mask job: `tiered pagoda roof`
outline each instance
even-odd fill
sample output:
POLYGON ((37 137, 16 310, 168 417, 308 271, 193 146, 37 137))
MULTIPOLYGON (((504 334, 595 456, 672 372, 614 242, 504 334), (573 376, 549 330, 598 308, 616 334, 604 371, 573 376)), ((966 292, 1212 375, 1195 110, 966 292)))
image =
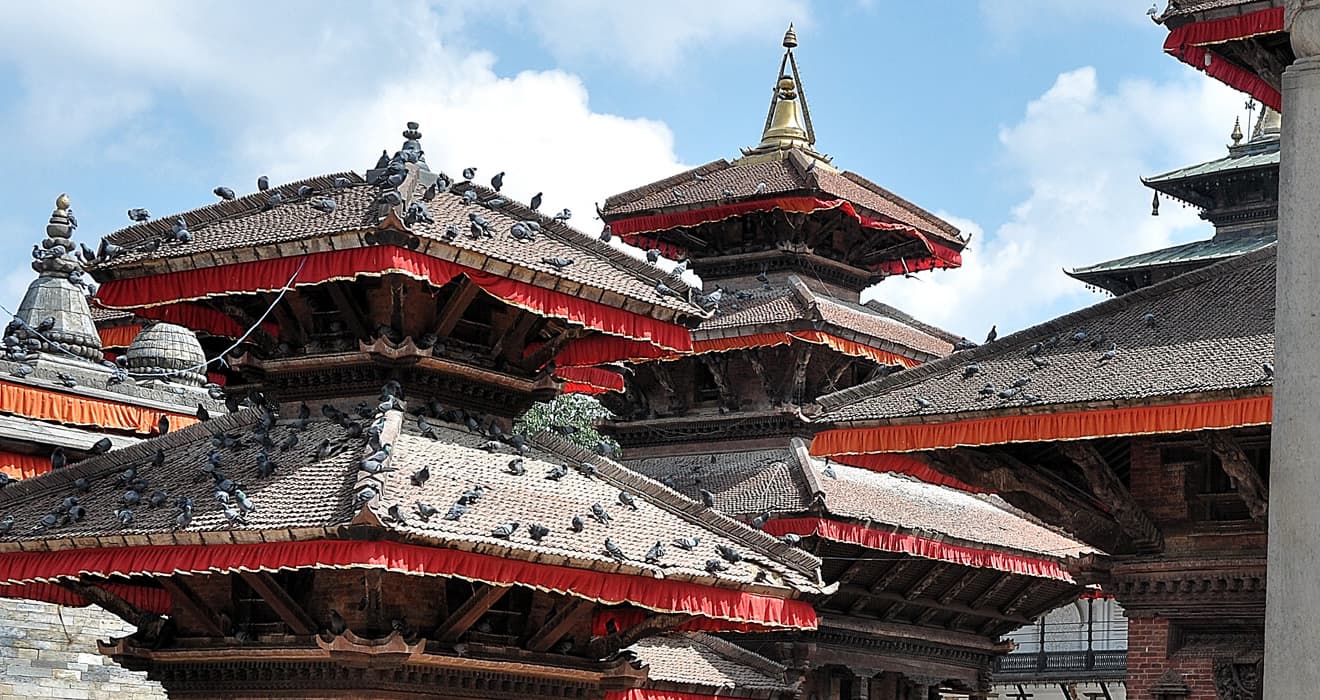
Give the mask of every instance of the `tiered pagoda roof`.
POLYGON ((1281 110, 1281 76, 1283 69, 1295 59, 1284 25, 1284 0, 1169 0, 1165 10, 1152 18, 1171 30, 1164 44, 1165 52, 1231 87, 1246 93, 1275 110, 1281 110))

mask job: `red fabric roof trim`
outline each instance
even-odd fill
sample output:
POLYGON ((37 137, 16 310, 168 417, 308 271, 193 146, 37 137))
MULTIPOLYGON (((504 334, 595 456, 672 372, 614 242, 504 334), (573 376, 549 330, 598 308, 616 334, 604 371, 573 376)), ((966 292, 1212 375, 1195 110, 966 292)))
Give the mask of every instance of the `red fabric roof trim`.
MULTIPOLYGON (((180 302, 154 306, 135 310, 138 316, 183 326, 195 332, 201 332, 209 335, 236 339, 242 336, 247 329, 225 313, 199 304, 188 302, 180 302)), ((279 338, 279 325, 272 321, 266 321, 261 324, 261 329, 274 338, 279 338)))
POLYGON ((831 456, 829 459, 839 463, 878 472, 889 472, 905 474, 931 484, 948 487, 971 493, 985 493, 989 491, 974 486, 944 474, 924 463, 908 455, 900 453, 885 453, 881 454, 860 454, 831 456))
POLYGON ((105 307, 136 310, 141 315, 150 308, 232 294, 279 291, 306 260, 294 286, 307 286, 340 279, 350 280, 362 275, 402 274, 440 286, 463 274, 487 292, 511 304, 548 316, 564 319, 604 333, 645 341, 671 351, 690 351, 691 339, 688 330, 681 325, 660 321, 571 295, 528 285, 395 246, 376 246, 309 254, 301 258, 282 258, 172 272, 149 277, 109 281, 101 285, 97 298, 105 307))
POLYGON ((8 382, 0 379, 0 412, 69 425, 127 430, 142 434, 153 434, 161 414, 169 415, 172 427, 176 429, 195 424, 199 421, 192 415, 142 407, 8 382))
POLYGON ((377 568, 410 575, 451 576, 497 585, 522 585, 586 598, 610 605, 627 603, 658 611, 691 614, 735 622, 751 622, 779 628, 816 629, 816 613, 809 603, 681 581, 568 568, 455 550, 389 542, 323 540, 303 542, 217 545, 177 545, 0 553, 0 583, 48 582, 90 574, 105 576, 135 574, 167 577, 172 574, 319 568, 377 568))
POLYGON ((14 479, 29 479, 52 471, 49 457, 21 454, 4 451, 0 451, 0 471, 14 479))
POLYGON ((765 532, 780 536, 791 533, 803 536, 816 536, 833 541, 844 542, 884 551, 904 553, 923 558, 948 562, 971 567, 992 569, 1016 574, 1074 582, 1073 578, 1059 562, 1041 558, 1012 554, 962 545, 952 544, 921 536, 882 530, 855 524, 815 518, 771 519, 763 528, 765 532))
POLYGON ((594 389, 595 393, 614 392, 624 392, 625 384, 623 376, 617 372, 594 367, 563 367, 556 369, 554 375, 565 380, 570 384, 586 386, 594 389))
POLYGON ((610 691, 605 693, 604 700, 727 700, 730 696, 728 689, 721 689, 719 693, 705 694, 646 688, 634 688, 620 691, 610 691))
POLYGON ((1204 47, 1216 44, 1284 31, 1284 7, 1264 9, 1238 16, 1190 23, 1172 30, 1164 43, 1164 50, 1185 63, 1234 88, 1247 93, 1269 107, 1282 111, 1281 93, 1253 72, 1204 47), (1211 63, 1205 64, 1208 56, 1211 63))
MULTIPOLYGON (((583 338, 571 342, 553 359, 559 368, 590 366, 619 361, 644 361, 671 357, 675 355, 649 343, 613 336, 600 335, 583 338)), ((525 354, 530 355, 538 346, 529 345, 525 354)))
POLYGON ((1202 402, 1080 411, 991 417, 959 420, 956 416, 947 417, 948 422, 890 425, 860 428, 838 428, 819 432, 811 443, 811 455, 830 456, 891 453, 1013 443, 1186 432, 1270 424, 1272 420, 1272 397, 1257 397, 1202 402))
MULTIPOLYGON (((0 598, 21 599, 38 601, 70 607, 86 607, 93 604, 74 593, 55 584, 47 583, 19 584, 0 585, 0 598)), ((143 610, 161 615, 171 613, 173 600, 171 595, 165 590, 127 584, 107 583, 99 585, 107 591, 143 610)))
POLYGON ((926 269, 959 267, 961 263, 960 252, 945 244, 933 241, 924 233, 909 225, 884 221, 858 213, 853 204, 843 199, 825 200, 813 197, 799 196, 795 197, 780 197, 722 205, 687 211, 629 217, 611 222, 611 230, 628 241, 639 234, 697 225, 731 218, 755 211, 777 210, 790 212, 807 213, 838 208, 864 227, 877 230, 901 231, 923 242, 931 256, 903 261, 891 261, 873 266, 869 269, 895 274, 926 269))
POLYGON ((142 329, 142 325, 136 324, 116 326, 97 328, 104 349, 119 348, 127 348, 142 329))

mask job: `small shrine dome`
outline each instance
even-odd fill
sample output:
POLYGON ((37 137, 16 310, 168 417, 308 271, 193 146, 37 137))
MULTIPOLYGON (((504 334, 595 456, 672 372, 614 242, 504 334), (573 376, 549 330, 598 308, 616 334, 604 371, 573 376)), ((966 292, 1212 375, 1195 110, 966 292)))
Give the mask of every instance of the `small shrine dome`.
POLYGON ((194 332, 185 327, 175 324, 160 322, 148 326, 138 334, 129 346, 125 354, 128 370, 133 373, 146 375, 172 373, 170 380, 199 387, 206 382, 205 365, 206 359, 201 346, 194 332))

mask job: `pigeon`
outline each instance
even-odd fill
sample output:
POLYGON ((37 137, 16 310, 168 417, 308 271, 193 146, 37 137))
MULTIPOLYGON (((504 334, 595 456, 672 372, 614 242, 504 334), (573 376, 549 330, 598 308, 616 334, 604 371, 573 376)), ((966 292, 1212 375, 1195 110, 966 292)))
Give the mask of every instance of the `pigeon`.
POLYGON ((563 465, 555 465, 545 474, 545 479, 553 481, 559 481, 568 474, 568 468, 563 465))
POLYGON ((601 242, 608 243, 612 238, 612 229, 609 224, 605 224, 602 228, 602 230, 598 237, 601 242))
POLYGON ((413 473, 410 477, 410 482, 416 487, 420 488, 424 486, 426 482, 430 477, 429 467, 424 467, 413 473))
POLYGON ((990 343, 995 341, 997 337, 997 325, 992 325, 992 327, 988 333, 985 342, 990 343))
POLYGON ((979 365, 975 363, 973 363, 964 367, 962 375, 963 379, 967 379, 977 374, 981 369, 979 365))
POLYGON ((549 528, 537 523, 533 523, 528 526, 528 534, 534 541, 539 542, 551 532, 549 528))
POLYGON ((1031 382, 1032 380, 1030 376, 1022 375, 1011 384, 1011 387, 1018 388, 1025 386, 1031 382))
POLYGON ((192 512, 191 508, 181 510, 175 519, 175 525, 176 529, 186 529, 190 524, 192 520, 192 512))
POLYGON ((1000 399, 1007 400, 1013 399, 1015 397, 1022 391, 1018 388, 1009 388, 1001 391, 997 394, 1000 399))
POLYGON ((769 512, 765 512, 753 518, 749 523, 752 528, 757 530, 761 530, 771 517, 769 512))
POLYGON ((625 491, 621 491, 618 496, 618 502, 622 505, 629 508, 634 511, 638 510, 634 497, 629 493, 625 491))
POLYGON ((572 214, 570 208, 564 208, 553 216, 553 220, 560 222, 566 222, 571 218, 572 214))
POLYGON ((740 552, 729 546, 721 544, 717 544, 716 549, 722 558, 727 561, 735 564, 740 562, 743 558, 740 552))
POLYGON ((510 539, 519 527, 519 523, 515 521, 509 521, 498 526, 491 532, 491 536, 502 539, 510 539))
POLYGON ((133 208, 128 210, 127 211, 127 215, 130 220, 139 223, 144 222, 150 219, 150 212, 144 208, 133 208))
POLYGON ((505 173, 501 171, 491 178, 490 183, 494 192, 500 192, 502 188, 505 173))
POLYGON ((1032 345, 1027 349, 1026 354, 1033 357, 1039 355, 1043 351, 1044 347, 1042 343, 1038 342, 1032 345))
POLYGON ((711 508, 715 507, 715 497, 713 493, 703 488, 704 489, 699 489, 699 494, 701 501, 706 507, 711 508))
POLYGON ((313 199, 308 203, 312 208, 326 214, 331 214, 335 212, 337 208, 337 203, 335 200, 327 198, 319 198, 317 199, 313 199))
POLYGON ((544 193, 538 192, 530 198, 529 207, 533 210, 538 210, 542 202, 543 194, 544 193))
POLYGON ((226 519, 231 525, 246 524, 245 516, 240 508, 237 508, 231 505, 226 505, 223 509, 223 514, 226 519))
MULTIPOLYGON (((419 501, 415 503, 415 509, 419 516, 424 522, 428 521, 433 516, 438 513, 438 509, 424 502, 419 501)), ((461 513, 459 515, 461 518, 461 513)))
POLYGON ((663 283, 663 281, 657 281, 654 288, 658 296, 665 297, 667 296, 672 297, 680 297, 680 295, 674 290, 663 283))
POLYGON ((67 463, 67 457, 63 447, 55 447, 51 454, 50 461, 52 470, 58 470, 64 468, 67 463))
POLYGON ((801 536, 794 533, 786 533, 778 538, 787 545, 798 545, 801 541, 801 536))
POLYGON ((221 199, 227 201, 232 201, 237 198, 235 192, 230 188, 223 186, 218 186, 212 190, 214 194, 221 199))
POLYGON ((274 474, 279 465, 271 460, 266 452, 258 452, 256 465, 257 467, 257 473, 260 478, 266 478, 274 474))
POLYGON ((978 392, 979 395, 985 396, 989 396, 997 393, 996 387, 991 383, 986 383, 978 392))
POLYGON ((118 509, 113 512, 115 516, 122 526, 126 526, 132 523, 134 518, 134 515, 132 510, 126 508, 122 509, 118 509))
POLYGON ((825 465, 822 469, 822 473, 829 478, 834 479, 838 479, 837 474, 834 470, 832 465, 827 461, 825 465))
POLYGON ((510 461, 507 465, 507 472, 518 477, 526 474, 525 464, 523 458, 517 457, 510 461))
POLYGON ((34 372, 34 368, 32 366, 25 364, 18 364, 10 374, 15 377, 20 378, 24 378, 30 375, 34 372))
POLYGON ((1116 343, 1111 343, 1110 348, 1103 353, 1097 361, 1102 364, 1115 359, 1118 355, 1118 351, 1116 343))
POLYGON ((275 190, 267 199, 264 206, 268 210, 277 207, 283 203, 283 195, 279 192, 275 190))
POLYGON ((644 561, 649 564, 656 564, 666 555, 666 551, 662 541, 656 541, 644 555, 644 561))
POLYGON ((628 560, 627 556, 623 551, 611 538, 607 537, 604 542, 604 548, 606 553, 611 557, 618 561, 623 562, 628 560))
POLYGON ((928 400, 922 397, 914 397, 914 400, 919 410, 925 410, 931 408, 933 404, 928 400))
POLYGON ((717 559, 710 559, 705 563, 704 567, 707 572, 712 574, 727 571, 729 567, 723 562, 717 559))
POLYGON ((1088 333, 1084 329, 1080 329, 1072 335, 1071 339, 1075 343, 1081 343, 1086 341, 1088 337, 1088 333))
POLYGON ((458 521, 468 510, 468 506, 461 502, 459 502, 452 505, 448 511, 446 512, 445 519, 451 521, 458 521))
POLYGON ((168 494, 164 491, 158 489, 149 496, 148 501, 149 506, 153 508, 158 508, 166 504, 169 498, 168 494))
POLYGON ((1032 358, 1033 365, 1037 368, 1043 368, 1048 366, 1051 364, 1049 360, 1045 358, 1036 356, 1032 358))
POLYGON ((472 505, 484 495, 484 486, 477 485, 461 493, 457 502, 463 505, 472 505))
POLYGON ((612 518, 603 506, 598 502, 591 505, 591 516, 601 524, 608 524, 612 519, 612 518))
POLYGON ((597 474, 597 469, 594 464, 587 462, 583 462, 580 466, 581 473, 588 479, 592 478, 597 474))
POLYGON ((471 181, 475 176, 477 171, 477 167, 468 167, 463 169, 462 174, 465 180, 471 181))
POLYGON ((510 235, 515 239, 524 242, 529 242, 535 239, 535 235, 529 227, 522 222, 515 222, 510 228, 510 235))
POLYGON ((1147 312, 1142 316, 1142 320, 1145 326, 1150 327, 1154 327, 1157 323, 1157 319, 1156 315, 1152 312, 1147 312))
POLYGON ((1262 364, 1262 370, 1263 374, 1266 379, 1272 379, 1274 376, 1274 366, 1270 363, 1267 362, 1262 364))
POLYGON ((394 520, 392 521, 402 524, 407 524, 406 518, 403 515, 398 504, 392 504, 387 510, 388 515, 394 520))
POLYGON ((74 481, 74 486, 77 491, 84 493, 90 490, 91 484, 88 479, 80 477, 74 481))
POLYGON ((585 521, 581 515, 574 515, 570 523, 570 529, 574 532, 581 533, 585 528, 585 521))
POLYGON ((261 175, 257 180, 258 190, 263 192, 269 190, 269 178, 265 175, 261 175))
POLYGON ((546 257, 541 259, 542 262, 561 270, 573 264, 574 262, 573 258, 557 257, 546 257))
POLYGON ((2 520, 0 520, 0 535, 7 534, 11 531, 14 525, 14 518, 12 515, 8 515, 2 520))
POLYGON ((348 630, 348 625, 345 619, 334 609, 329 610, 329 630, 333 635, 337 636, 345 634, 348 630))
POLYGON ((701 539, 698 537, 684 537, 673 540, 673 545, 681 549, 688 551, 693 551, 700 545, 701 539))
POLYGON ((250 499, 245 492, 240 489, 236 489, 234 492, 234 497, 236 502, 242 511, 247 512, 255 510, 255 504, 250 499))
POLYGON ((74 505, 68 510, 68 518, 74 522, 80 522, 86 518, 86 509, 80 505, 74 505))
POLYGON ((660 255, 660 250, 652 248, 646 251, 646 258, 648 262, 654 264, 658 262, 660 255))
POLYGON ((297 191, 297 196, 301 198, 305 198, 315 193, 315 188, 309 185, 300 185, 297 191))
POLYGON ((157 435, 164 435, 168 433, 170 429, 170 423, 168 415, 162 414, 158 420, 157 425, 157 435))

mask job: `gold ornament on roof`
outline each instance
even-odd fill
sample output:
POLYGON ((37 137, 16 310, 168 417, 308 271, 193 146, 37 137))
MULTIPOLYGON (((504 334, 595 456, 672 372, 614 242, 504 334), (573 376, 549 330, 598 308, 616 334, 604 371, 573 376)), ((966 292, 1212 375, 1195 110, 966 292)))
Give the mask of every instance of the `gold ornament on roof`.
POLYGON ((56 214, 66 215, 71 203, 67 193, 61 193, 57 198, 55 204, 56 214))
POLYGON ((795 150, 810 160, 816 161, 818 165, 828 167, 830 159, 814 150, 815 136, 808 105, 793 50, 799 44, 794 27, 791 23, 784 36, 783 43, 785 49, 775 84, 761 139, 757 146, 742 150, 743 155, 742 162, 753 162, 786 158, 789 152, 795 150))
POLYGON ((1235 118, 1235 122, 1231 136, 1233 145, 1238 145, 1241 141, 1243 137, 1243 133, 1241 129, 1240 118, 1235 118))

